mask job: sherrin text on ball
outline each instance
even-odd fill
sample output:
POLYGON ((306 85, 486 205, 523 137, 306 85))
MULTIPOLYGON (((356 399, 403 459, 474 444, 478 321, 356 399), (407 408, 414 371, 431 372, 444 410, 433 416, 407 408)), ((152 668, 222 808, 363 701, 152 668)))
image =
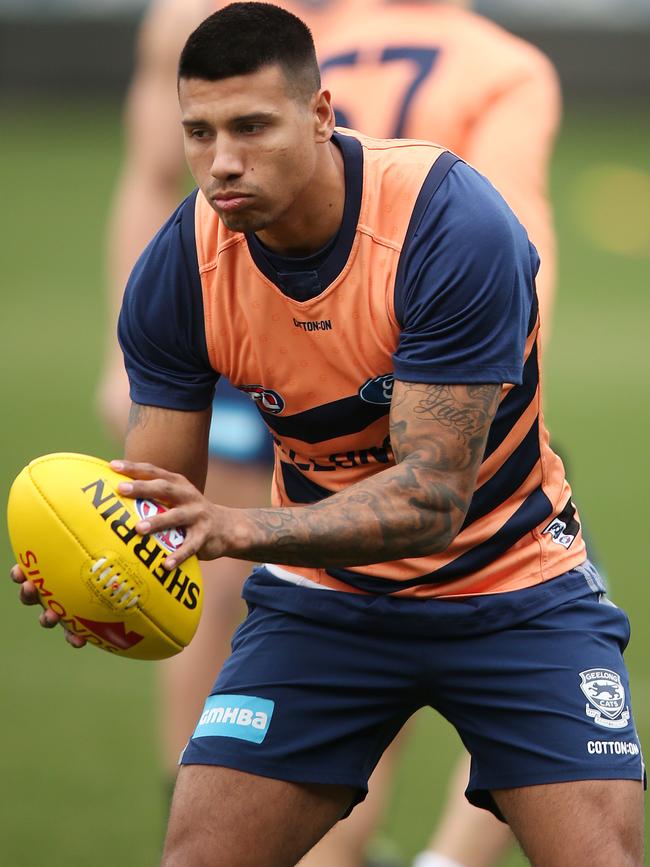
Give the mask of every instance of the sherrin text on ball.
POLYGON ((118 492, 118 484, 126 480, 104 460, 83 454, 55 453, 37 458, 22 470, 11 487, 7 510, 9 535, 16 560, 27 577, 36 584, 42 603, 60 616, 64 627, 100 648, 117 655, 140 659, 161 659, 178 653, 190 642, 198 626, 203 600, 203 586, 198 561, 192 556, 170 571, 162 566, 166 557, 181 545, 184 537, 181 528, 141 536, 134 530, 138 522, 165 508, 154 501, 128 498, 118 492))

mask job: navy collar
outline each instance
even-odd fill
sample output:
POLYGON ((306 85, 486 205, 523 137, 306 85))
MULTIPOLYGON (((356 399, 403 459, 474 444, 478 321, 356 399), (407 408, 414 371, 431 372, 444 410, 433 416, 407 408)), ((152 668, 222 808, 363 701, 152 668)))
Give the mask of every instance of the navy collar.
POLYGON ((341 151, 344 163, 345 200, 342 220, 338 232, 322 249, 307 257, 282 257, 267 250, 254 233, 246 233, 246 239, 251 257, 259 270, 286 295, 300 301, 306 301, 322 293, 339 275, 348 261, 354 241, 361 205, 363 181, 363 153, 361 143, 354 137, 335 132, 331 140, 341 151))

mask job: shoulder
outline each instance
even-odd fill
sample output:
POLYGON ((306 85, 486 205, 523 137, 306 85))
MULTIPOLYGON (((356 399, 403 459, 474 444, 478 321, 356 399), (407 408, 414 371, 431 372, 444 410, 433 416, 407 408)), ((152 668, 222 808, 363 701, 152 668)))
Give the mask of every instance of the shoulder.
POLYGON ((557 86, 557 74, 549 58, 537 47, 530 42, 510 32, 495 22, 471 10, 435 3, 418 14, 420 27, 427 27, 427 18, 430 31, 436 34, 445 53, 448 70, 454 70, 454 76, 469 80, 479 93, 499 90, 523 80, 531 80, 539 84, 557 86))
POLYGON ((462 161, 457 161, 432 195, 424 194, 418 203, 421 207, 416 220, 411 221, 399 261, 394 290, 394 310, 401 329, 398 348, 394 356, 396 377, 407 381, 450 382, 521 382, 522 359, 528 326, 534 306, 534 275, 538 262, 525 231, 500 195, 484 177, 462 161))
MULTIPOLYGON (((188 36, 213 9, 205 0, 154 0, 148 7, 141 24, 138 42, 138 54, 140 62, 155 64, 159 63, 167 68, 176 69, 180 52, 188 36)), ((211 4, 215 9, 217 4, 211 4)))
POLYGON ((396 309, 398 316, 404 318, 412 300, 425 298, 427 305, 436 293, 451 291, 462 304, 475 304, 481 296, 509 294, 515 282, 531 287, 539 262, 535 249, 530 245, 527 233, 501 195, 485 177, 459 159, 440 182, 429 189, 426 181, 423 186, 409 226, 400 258, 396 283, 396 309))
MULTIPOLYGON (((367 136, 355 130, 344 129, 342 132, 359 143, 363 158, 364 185, 373 187, 373 193, 383 190, 386 195, 405 194, 409 182, 420 186, 441 156, 448 152, 446 148, 431 141, 412 139, 384 139, 367 136)), ((392 205, 398 205, 396 200, 392 205)))
POLYGON ((439 241, 453 236, 453 245, 462 251, 469 245, 480 245, 487 248, 513 238, 522 242, 527 239, 525 231, 514 214, 501 195, 486 177, 459 158, 442 177, 436 177, 435 164, 424 183, 413 216, 419 215, 417 226, 411 225, 409 232, 411 241, 415 236, 435 238, 439 241))
POLYGON ((557 73, 550 59, 536 46, 527 40, 510 32, 498 24, 474 12, 463 10, 457 10, 463 16, 466 27, 463 38, 467 40, 469 49, 491 56, 492 62, 492 73, 503 77, 511 75, 526 76, 542 81, 556 81, 557 73))

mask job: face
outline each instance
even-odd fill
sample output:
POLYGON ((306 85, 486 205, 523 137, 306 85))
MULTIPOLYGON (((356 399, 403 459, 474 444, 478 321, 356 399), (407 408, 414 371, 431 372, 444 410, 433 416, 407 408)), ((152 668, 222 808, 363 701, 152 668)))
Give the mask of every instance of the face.
POLYGON ((227 227, 234 231, 257 232, 275 225, 288 216, 299 217, 299 209, 308 207, 309 193, 314 183, 319 155, 319 144, 328 141, 331 135, 329 99, 326 93, 315 93, 310 101, 293 94, 289 89, 282 69, 276 65, 269 65, 251 74, 214 81, 195 79, 180 79, 179 94, 187 162, 198 186, 227 227))

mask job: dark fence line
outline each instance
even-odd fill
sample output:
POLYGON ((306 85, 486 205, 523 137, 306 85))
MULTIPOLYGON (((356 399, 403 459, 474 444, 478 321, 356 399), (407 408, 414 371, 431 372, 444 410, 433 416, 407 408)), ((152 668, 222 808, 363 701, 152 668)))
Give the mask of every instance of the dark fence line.
MULTIPOLYGON (((63 18, 55 17, 0 19, 0 98, 108 96, 119 97, 125 89, 132 67, 136 20, 133 16, 118 17, 63 18)), ((650 95, 650 29, 630 30, 538 29, 518 30, 521 35, 540 47, 555 63, 560 73, 566 98, 639 98, 650 95)))

